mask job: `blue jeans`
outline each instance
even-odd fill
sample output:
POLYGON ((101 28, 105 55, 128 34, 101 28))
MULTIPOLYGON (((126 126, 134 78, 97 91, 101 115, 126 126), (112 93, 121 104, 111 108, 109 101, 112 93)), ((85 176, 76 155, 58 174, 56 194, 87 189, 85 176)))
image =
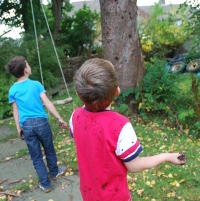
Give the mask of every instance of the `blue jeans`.
POLYGON ((43 159, 42 150, 41 152, 40 142, 43 147, 45 152, 47 163, 47 164, 51 177, 55 177, 58 173, 57 159, 53 143, 52 134, 52 132, 49 124, 46 118, 32 118, 34 119, 29 118, 31 119, 26 119, 24 123, 23 124, 23 129, 24 139, 26 143, 35 169, 37 173, 39 178, 39 182, 41 183, 43 187, 48 188, 50 187, 51 182, 49 178, 48 177, 48 173, 45 165, 43 159))

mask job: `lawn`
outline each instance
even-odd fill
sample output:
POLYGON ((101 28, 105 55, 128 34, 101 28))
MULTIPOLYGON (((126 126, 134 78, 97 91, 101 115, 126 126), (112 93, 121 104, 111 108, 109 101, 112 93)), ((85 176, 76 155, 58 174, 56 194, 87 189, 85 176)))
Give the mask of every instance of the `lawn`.
MULTIPOLYGON (((199 171, 200 163, 200 141, 188 133, 188 135, 176 128, 171 128, 164 124, 163 120, 149 122, 145 124, 140 119, 133 115, 130 120, 141 144, 142 144, 144 150, 141 154, 141 157, 144 156, 167 152, 184 152, 187 157, 187 161, 186 165, 180 166, 175 166, 168 163, 165 163, 152 169, 135 174, 129 173, 127 177, 130 191, 131 191, 133 200, 161 201, 168 200, 176 200, 189 201, 200 200, 200 169, 199 171)), ((58 121, 50 114, 49 119, 53 133, 54 143, 57 154, 59 164, 67 164, 67 175, 75 174, 78 170, 76 152, 74 141, 70 136, 69 129, 65 130, 59 128, 58 121)), ((73 111, 73 107, 72 103, 65 105, 55 106, 66 122, 68 122, 73 111)), ((69 91, 71 96, 73 97, 75 108, 82 105, 75 92, 74 87, 70 87, 69 91)), ((6 123, 10 127, 14 128, 14 119, 6 123)), ((62 95, 64 96, 54 98, 53 100, 55 100, 67 98, 67 94, 62 95)), ((27 151, 23 152, 27 155, 27 151)))

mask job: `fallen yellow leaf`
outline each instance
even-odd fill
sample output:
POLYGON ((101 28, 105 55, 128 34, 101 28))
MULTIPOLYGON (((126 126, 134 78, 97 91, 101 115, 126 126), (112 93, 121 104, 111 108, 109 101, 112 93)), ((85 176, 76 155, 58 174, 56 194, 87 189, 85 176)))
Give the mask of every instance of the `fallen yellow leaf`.
POLYGON ((177 187, 181 186, 180 185, 178 181, 177 183, 176 179, 174 182, 170 183, 170 185, 177 187))
POLYGON ((170 192, 172 193, 167 193, 167 197, 170 198, 171 197, 175 197, 176 193, 174 192, 170 192))
POLYGON ((179 181, 179 184, 183 183, 185 180, 186 179, 183 179, 179 181))
POLYGON ((159 170, 158 174, 159 178, 160 176, 166 174, 164 172, 160 172, 159 170))
POLYGON ((171 167, 169 165, 165 165, 165 168, 168 169, 171 167))
POLYGON ((127 176, 127 181, 132 181, 132 177, 128 175, 127 176))
POLYGON ((132 184, 128 184, 129 191, 130 190, 132 190, 134 188, 130 185, 132 184))
POLYGON ((19 190, 18 189, 17 194, 21 194, 21 190, 19 190))
POLYGON ((134 183, 133 182, 132 187, 135 187, 137 185, 134 183))
POLYGON ((140 196, 142 196, 142 194, 144 190, 145 189, 140 189, 142 190, 137 190, 137 194, 140 196))

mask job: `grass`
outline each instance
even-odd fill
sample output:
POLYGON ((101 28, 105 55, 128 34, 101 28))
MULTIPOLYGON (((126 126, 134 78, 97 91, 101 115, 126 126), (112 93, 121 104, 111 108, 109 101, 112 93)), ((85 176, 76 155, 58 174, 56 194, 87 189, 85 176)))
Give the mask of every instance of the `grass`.
POLYGON ((14 157, 15 158, 21 158, 29 154, 28 148, 24 148, 26 149, 21 149, 17 152, 16 153, 14 157))
POLYGON ((18 137, 17 133, 13 134, 12 134, 8 136, 0 138, 0 143, 4 143, 9 141, 10 139, 14 139, 18 137))
POLYGON ((12 193, 13 192, 18 194, 22 194, 20 193, 23 192, 30 190, 30 189, 33 190, 33 189, 38 187, 38 183, 39 181, 38 177, 34 178, 29 177, 29 178, 25 180, 23 178, 22 183, 15 185, 16 186, 11 186, 12 193))
MULTIPOLYGON (((188 93, 192 94, 191 91, 192 86, 192 82, 191 73, 188 73, 184 74, 177 74, 176 76, 177 78, 177 82, 175 83, 178 87, 179 88, 181 93, 188 94, 188 93)), ((199 79, 199 77, 195 74, 193 74, 193 75, 195 79, 199 79)), ((200 86, 198 89, 198 93, 200 94, 200 86)))
MULTIPOLYGON (((162 164, 152 169, 141 172, 136 174, 128 173, 128 184, 133 200, 162 201, 169 201, 176 200, 187 201, 200 200, 200 154, 200 141, 191 135, 182 132, 176 128, 171 128, 164 125, 161 118, 158 122, 154 121, 147 124, 143 124, 138 117, 130 119, 138 138, 144 149, 140 156, 144 156, 167 152, 184 152, 187 157, 187 164, 182 166, 177 166, 167 163, 162 164)), ((53 115, 49 115, 49 120, 53 133, 54 143, 59 165, 60 164, 67 164, 67 174, 73 174, 78 171, 76 152, 74 140, 71 138, 69 129, 65 130, 59 128, 58 122, 53 115)), ((69 120, 73 111, 73 107, 72 103, 65 105, 55 106, 66 122, 69 122, 69 120)), ((70 93, 73 98, 75 107, 82 106, 81 102, 76 95, 74 88, 70 87, 70 93)), ((18 187, 14 190, 25 190, 29 189, 30 181, 18 187)), ((184 86, 191 86, 190 82, 183 75, 184 86)), ((63 96, 54 98, 54 100, 67 98, 66 93, 63 96)), ((10 121, 7 125, 13 126, 14 121, 10 121)), ((179 82, 181 88, 183 89, 181 82, 179 82)), ((187 87, 183 90, 188 91, 187 87)))
POLYGON ((137 200, 141 198, 145 200, 199 200, 200 198, 200 193, 197 189, 200 185, 200 171, 198 167, 200 166, 200 159, 199 155, 200 151, 200 142, 191 136, 185 134, 178 130, 174 128, 169 128, 161 129, 157 123, 150 123, 147 125, 143 125, 133 121, 133 126, 137 134, 138 138, 144 149, 141 156, 154 155, 159 153, 172 152, 184 152, 187 157, 187 161, 186 165, 180 166, 175 166, 171 164, 167 163, 162 164, 150 170, 135 174, 129 174, 133 179, 129 182, 129 186, 132 193, 133 200, 137 200), (142 188, 144 191, 141 193, 142 188))

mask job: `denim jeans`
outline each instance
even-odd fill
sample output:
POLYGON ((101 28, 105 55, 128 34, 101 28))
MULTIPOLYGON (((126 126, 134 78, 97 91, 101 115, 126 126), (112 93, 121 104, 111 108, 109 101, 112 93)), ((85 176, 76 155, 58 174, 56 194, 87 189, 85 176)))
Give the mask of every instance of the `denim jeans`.
POLYGON ((26 143, 35 169, 37 173, 39 178, 39 182, 41 183, 43 187, 48 188, 50 187, 51 182, 49 178, 48 177, 48 173, 45 165, 43 159, 42 150, 41 152, 40 142, 43 147, 45 152, 47 163, 47 164, 51 177, 55 177, 58 173, 57 159, 53 143, 52 134, 52 132, 49 124, 46 118, 32 118, 34 119, 29 118, 31 119, 26 119, 24 123, 23 124, 23 129, 24 139, 26 143))

